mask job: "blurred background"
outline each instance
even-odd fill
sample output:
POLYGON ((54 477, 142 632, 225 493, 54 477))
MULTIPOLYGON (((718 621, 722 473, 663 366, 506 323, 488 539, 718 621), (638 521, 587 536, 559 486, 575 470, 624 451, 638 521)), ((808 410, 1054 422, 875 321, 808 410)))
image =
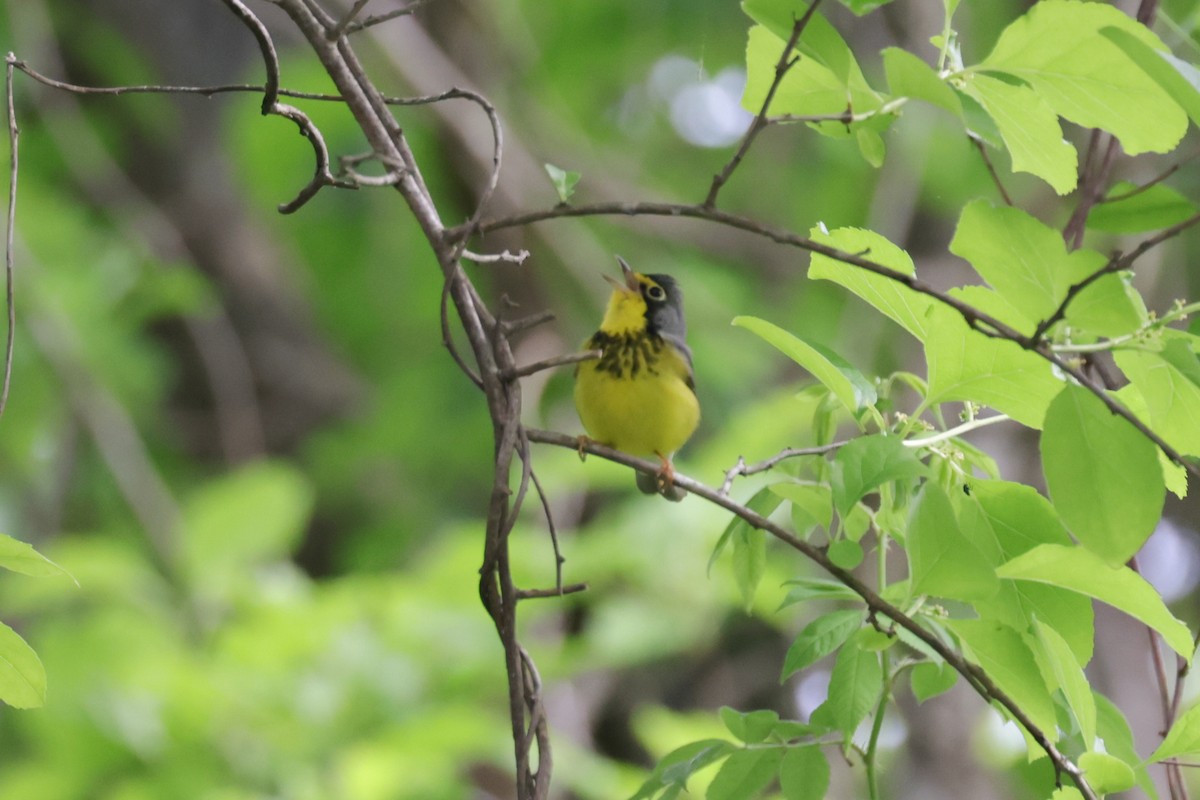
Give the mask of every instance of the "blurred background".
MULTIPOLYGON (((17 333, 12 398, 0 425, 0 530, 37 546, 79 580, 0 575, 0 615, 41 654, 50 682, 44 709, 0 712, 0 800, 509 798, 511 749, 501 646, 476 594, 492 443, 484 402, 439 342, 440 271, 395 192, 325 190, 291 217, 276 212, 312 175, 311 149, 289 121, 261 117, 257 95, 76 97, 16 75, 21 134, 17 248, 17 333)), ((744 609, 727 561, 707 562, 728 517, 692 500, 676 505, 636 495, 628 470, 546 447, 535 458, 557 522, 568 582, 588 582, 587 593, 521 605, 523 636, 545 680, 560 797, 613 798, 631 795, 658 757, 685 742, 721 733, 717 707, 768 708, 801 719, 824 698, 828 664, 779 682, 785 649, 817 608, 778 609, 787 580, 812 571, 792 553, 774 547, 753 609, 744 609)), ((505 124, 505 165, 489 218, 556 204, 544 163, 583 174, 573 201, 700 201, 751 118, 739 105, 749 19, 729 0, 579 3, 432 0, 410 16, 355 36, 376 85, 397 96, 474 86, 491 99, 505 124)), ((602 219, 549 221, 488 236, 475 250, 529 249, 525 264, 481 264, 470 273, 491 306, 512 317, 549 310, 557 317, 517 342, 521 364, 572 351, 597 326, 618 252, 639 270, 672 273, 684 287, 704 423, 676 462, 683 473, 714 484, 732 464, 814 442, 811 379, 729 320, 750 313, 826 344, 871 376, 924 368, 915 344, 833 284, 806 281, 807 256, 727 229, 684 219, 602 219)), ((910 250, 924 278, 943 288, 972 280, 966 265, 945 252, 960 207, 972 197, 999 198, 977 151, 943 112, 914 106, 884 135, 889 154, 881 170, 867 165, 852 142, 823 138, 801 126, 768 129, 721 196, 722 207, 803 233, 815 225, 870 227, 910 250)), ((5 47, 46 75, 88 85, 261 83, 263 70, 252 38, 218 0, 7 0, 1 22, 5 47)), ((904 695, 885 728, 888 798, 1034 798, 1020 738, 961 687, 921 707, 904 695)), ((466 220, 490 162, 490 129, 474 106, 458 101, 397 111, 446 221, 466 220)), ((1093 678, 1133 721, 1141 754, 1152 751, 1159 722, 1144 629, 1101 608, 1093 678)), ((862 19, 831 2, 824 7, 882 88, 878 50, 898 44, 932 62, 941 4, 900 0, 862 19)), ((1194 507, 1175 502, 1141 561, 1147 573, 1194 627, 1197 556, 1194 507)), ((1136 280, 1154 309, 1196 293, 1195 237, 1152 251, 1136 280)), ((578 434, 569 369, 524 381, 528 424, 578 434)), ((280 47, 285 87, 320 92, 333 88, 282 12, 254 1, 280 47)), ((1035 435, 1014 425, 980 430, 971 440, 998 459, 1004 478, 1040 483, 1035 435)), ((555 558, 536 502, 514 534, 514 567, 523 586, 552 586, 555 558)), ((955 20, 970 64, 1027 2, 966 3, 955 20)), ((1071 207, 993 153, 1010 194, 1048 224, 1062 224, 1071 207)), ((301 101, 336 155, 366 150, 349 114, 335 105, 301 101)), ((1164 35, 1194 58, 1195 2, 1163 2, 1164 35)), ((833 756, 835 798, 860 797, 862 774, 833 756)), ((1119 162, 1115 177, 1145 181, 1173 162, 1119 162)), ((1187 163, 1169 182, 1192 198, 1200 195, 1195 167, 1187 163)), ((760 484, 747 480, 733 490, 743 500, 760 484)))

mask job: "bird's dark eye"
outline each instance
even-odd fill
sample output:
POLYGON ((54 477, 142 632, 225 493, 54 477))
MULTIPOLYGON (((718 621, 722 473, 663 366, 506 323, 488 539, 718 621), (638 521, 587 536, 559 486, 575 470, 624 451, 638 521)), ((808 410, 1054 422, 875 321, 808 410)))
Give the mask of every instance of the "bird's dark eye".
POLYGON ((646 293, 648 298, 655 301, 660 301, 665 300, 666 296, 664 289, 657 285, 648 287, 646 293))

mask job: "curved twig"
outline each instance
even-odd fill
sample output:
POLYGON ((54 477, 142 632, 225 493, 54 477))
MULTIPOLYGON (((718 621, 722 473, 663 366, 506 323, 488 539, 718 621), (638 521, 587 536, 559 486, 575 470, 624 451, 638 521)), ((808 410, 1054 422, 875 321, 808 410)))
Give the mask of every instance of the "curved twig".
MULTIPOLYGON (((541 503, 552 545, 555 561, 555 594, 562 594, 569 593, 563 584, 562 575, 562 567, 565 561, 560 549, 558 540, 557 529, 547 495, 542 486, 535 470, 530 468, 530 476, 541 503)), ((519 592, 519 596, 542 596, 534 590, 526 590, 523 592, 519 592)), ((576 584, 572 591, 582 591, 587 588, 587 584, 576 584)), ((531 454, 527 448, 525 457, 531 459, 531 454)), ((526 445, 529 439, 526 435, 526 445)))
POLYGON ((322 135, 306 114, 293 106, 277 102, 271 107, 271 113, 295 122, 303 135, 307 138, 313 149, 316 163, 313 177, 299 192, 293 200, 278 205, 278 211, 283 214, 291 214, 303 206, 324 186, 335 186, 341 188, 358 188, 356 183, 337 178, 330 170, 330 159, 328 150, 322 135))
POLYGON ((280 83, 280 70, 278 56, 269 33, 262 21, 239 0, 222 0, 229 9, 250 29, 260 49, 266 72, 266 81, 262 89, 263 97, 261 108, 263 116, 274 113, 274 107, 278 99, 280 83))
POLYGON ((239 0, 222 0, 226 5, 250 30, 258 43, 266 71, 266 80, 263 87, 262 114, 281 116, 294 122, 313 148, 316 163, 313 178, 304 186, 292 201, 278 205, 279 213, 291 214, 310 200, 323 186, 338 186, 344 188, 354 188, 354 184, 336 178, 330 170, 330 157, 323 137, 317 127, 306 114, 296 107, 279 102, 280 72, 278 56, 269 33, 261 21, 239 0))

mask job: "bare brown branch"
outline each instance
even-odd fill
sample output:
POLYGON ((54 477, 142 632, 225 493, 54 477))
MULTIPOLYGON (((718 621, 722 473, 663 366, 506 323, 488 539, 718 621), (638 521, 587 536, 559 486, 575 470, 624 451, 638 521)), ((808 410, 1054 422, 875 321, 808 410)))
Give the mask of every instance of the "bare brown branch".
POLYGON ((727 495, 731 489, 735 479, 740 476, 749 476, 770 470, 785 460, 797 457, 818 455, 822 455, 835 451, 845 445, 847 441, 840 441, 821 446, 802 448, 787 448, 774 456, 756 463, 748 465, 740 455, 734 466, 726 471, 723 482, 718 491, 721 495, 727 495))
POLYGON ((791 34, 784 47, 775 69, 775 75, 760 109, 750 125, 733 157, 714 178, 703 205, 709 207, 714 206, 718 195, 721 189, 745 157, 757 136, 768 125, 767 116, 769 108, 784 78, 798 58, 792 52, 822 0, 813 0, 801 18, 794 23, 791 34))
POLYGON ((1013 202, 1003 184, 987 151, 987 145, 981 137, 968 130, 968 137, 979 153, 986 167, 993 182, 1006 205, 1012 206, 1013 202))
POLYGON ((525 377, 545 370, 579 363, 600 358, 602 352, 593 350, 545 359, 516 369, 511 374, 512 378, 525 377))
POLYGON ((370 27, 395 19, 410 15, 429 3, 432 0, 412 0, 414 1, 399 9, 370 16, 360 21, 355 21, 345 26, 345 30, 347 34, 355 33, 370 27))
POLYGON ((14 287, 14 244, 19 158, 18 144, 19 134, 14 103, 13 79, 14 73, 13 54, 9 52, 7 56, 5 89, 10 153, 10 162, 5 251, 6 338, 2 384, 0 388, 0 417, 6 410, 10 391, 16 326, 14 287))

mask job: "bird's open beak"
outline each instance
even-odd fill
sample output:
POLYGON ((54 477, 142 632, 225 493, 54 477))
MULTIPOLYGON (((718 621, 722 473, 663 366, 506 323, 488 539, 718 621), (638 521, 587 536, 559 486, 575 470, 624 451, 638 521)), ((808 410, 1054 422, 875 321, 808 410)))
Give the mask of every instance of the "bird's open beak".
POLYGON ((609 275, 605 274, 603 277, 618 290, 629 293, 636 293, 640 291, 640 285, 637 279, 636 274, 624 259, 619 254, 616 258, 622 270, 624 281, 623 283, 609 275))

